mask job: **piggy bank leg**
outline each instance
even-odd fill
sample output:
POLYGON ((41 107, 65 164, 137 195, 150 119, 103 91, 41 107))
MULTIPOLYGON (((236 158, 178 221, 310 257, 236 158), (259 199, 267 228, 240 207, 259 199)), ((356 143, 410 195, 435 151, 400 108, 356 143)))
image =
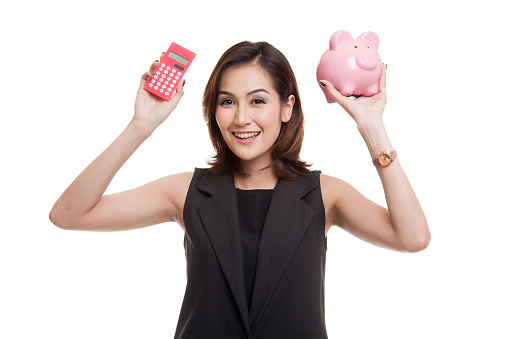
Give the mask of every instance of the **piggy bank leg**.
POLYGON ((377 83, 367 88, 364 94, 364 96, 372 96, 378 94, 379 90, 378 83, 377 83))
POLYGON ((354 94, 354 90, 355 90, 354 86, 350 85, 351 84, 348 84, 341 86, 339 90, 342 95, 345 96, 350 96, 354 94))

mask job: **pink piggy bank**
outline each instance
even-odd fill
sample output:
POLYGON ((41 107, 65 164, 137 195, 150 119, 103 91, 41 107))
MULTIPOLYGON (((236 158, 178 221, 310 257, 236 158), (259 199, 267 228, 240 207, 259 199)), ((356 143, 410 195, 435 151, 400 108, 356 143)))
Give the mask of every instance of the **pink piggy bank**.
MULTIPOLYGON (((379 44, 379 37, 373 32, 364 32, 355 41, 349 32, 341 30, 332 34, 329 42, 330 48, 323 55, 317 68, 317 80, 328 80, 333 86, 345 96, 357 95, 370 96, 377 94, 379 90, 378 85, 381 73, 382 62, 377 52, 379 44)), ((319 87, 323 90, 327 100, 330 104, 336 102, 326 91, 323 87, 319 87)))

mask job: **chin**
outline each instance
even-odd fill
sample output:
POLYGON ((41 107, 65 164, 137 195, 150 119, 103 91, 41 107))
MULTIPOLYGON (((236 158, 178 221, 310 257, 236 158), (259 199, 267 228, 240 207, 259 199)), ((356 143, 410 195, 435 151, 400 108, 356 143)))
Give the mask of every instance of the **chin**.
POLYGON ((269 162, 272 161, 271 150, 267 150, 264 152, 257 153, 245 152, 233 152, 236 157, 240 160, 246 162, 255 161, 259 160, 270 159, 269 162))
POLYGON ((239 160, 246 161, 250 161, 255 159, 259 156, 251 154, 247 154, 244 152, 233 152, 233 153, 239 160))

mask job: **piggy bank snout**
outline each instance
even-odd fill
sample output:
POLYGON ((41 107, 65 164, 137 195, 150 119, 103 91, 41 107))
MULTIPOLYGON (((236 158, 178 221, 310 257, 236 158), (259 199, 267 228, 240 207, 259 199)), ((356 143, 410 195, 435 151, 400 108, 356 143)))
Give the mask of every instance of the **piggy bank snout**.
POLYGON ((367 71, 371 71, 375 69, 378 65, 378 61, 377 54, 372 52, 365 52, 357 54, 355 59, 358 66, 360 68, 367 71))

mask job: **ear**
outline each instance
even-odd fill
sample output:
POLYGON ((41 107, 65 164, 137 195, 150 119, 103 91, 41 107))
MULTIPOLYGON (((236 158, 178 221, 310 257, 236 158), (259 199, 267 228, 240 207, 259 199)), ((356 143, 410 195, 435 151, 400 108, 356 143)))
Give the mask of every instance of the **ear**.
POLYGON ((283 104, 282 107, 281 121, 284 122, 288 122, 290 119, 292 115, 294 103, 295 103, 295 97, 292 95, 290 95, 286 103, 283 104))
POLYGON ((352 41, 354 40, 352 36, 349 32, 343 30, 339 30, 332 34, 332 35, 329 42, 330 50, 335 50, 340 48, 340 46, 346 42, 352 41))
POLYGON ((373 32, 368 31, 363 33, 355 40, 360 41, 361 41, 365 43, 376 50, 378 49, 379 45, 379 38, 377 34, 373 32))

